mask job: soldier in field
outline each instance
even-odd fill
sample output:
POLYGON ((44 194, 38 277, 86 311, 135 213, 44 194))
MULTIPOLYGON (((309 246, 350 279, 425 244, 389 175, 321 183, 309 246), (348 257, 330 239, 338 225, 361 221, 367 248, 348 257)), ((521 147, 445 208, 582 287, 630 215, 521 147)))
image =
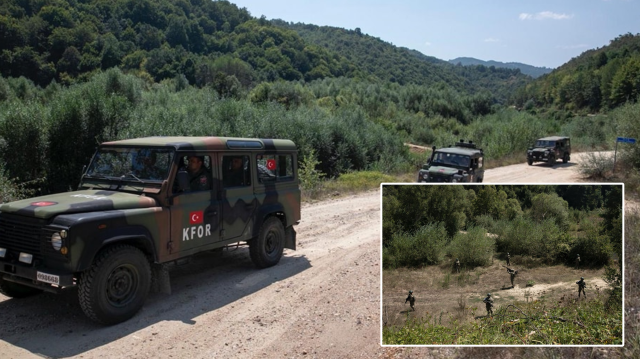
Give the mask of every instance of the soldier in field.
POLYGON ((577 256, 575 260, 575 267, 578 268, 580 267, 580 263, 581 261, 580 256, 578 253, 577 256))
POLYGON ((510 256, 509 252, 507 252, 507 256, 506 261, 507 266, 510 266, 510 256))
POLYGON ((486 298, 482 301, 486 304, 487 315, 489 315, 493 316, 493 312, 492 309, 493 305, 493 301, 491 297, 491 293, 488 293, 486 298))
POLYGON ((460 262, 458 258, 456 258, 455 264, 455 268, 458 274, 459 272, 460 274, 460 266, 461 266, 460 262))
POLYGON ((415 297, 413 296, 413 292, 414 291, 410 290, 408 296, 405 301, 405 305, 408 301, 410 305, 410 306, 413 311, 415 311, 415 306, 414 308, 415 301, 415 297))
POLYGON ((504 266, 507 270, 507 271, 510 275, 510 279, 512 287, 513 289, 514 287, 514 280, 519 271, 511 269, 508 267, 504 266))
POLYGON ((584 290, 585 286, 586 288, 586 282, 585 284, 584 279, 582 276, 579 281, 576 282, 576 284, 580 287, 578 288, 579 292, 579 299, 580 297, 580 296, 581 291, 586 300, 586 294, 584 290))

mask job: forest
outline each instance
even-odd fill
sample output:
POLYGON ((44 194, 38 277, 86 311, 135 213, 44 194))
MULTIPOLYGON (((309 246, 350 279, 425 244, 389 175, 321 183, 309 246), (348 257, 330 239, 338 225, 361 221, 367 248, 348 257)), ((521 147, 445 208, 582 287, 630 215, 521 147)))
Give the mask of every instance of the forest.
POLYGON ((498 251, 535 258, 544 264, 571 263, 577 254, 581 254, 585 260, 595 265, 610 265, 610 253, 616 253, 618 258, 622 258, 622 190, 620 185, 499 185, 469 186, 418 186, 384 185, 383 190, 383 264, 385 268, 407 267, 440 264, 446 258, 457 258, 471 266, 485 266, 498 251), (470 235, 459 235, 464 230, 470 235), (486 236, 487 232, 496 236, 486 236))
MULTIPOLYGON (((508 158, 519 158, 537 137, 555 134, 571 136, 575 150, 611 149, 617 136, 640 137, 636 116, 639 108, 634 90, 640 75, 620 64, 635 61, 640 36, 625 34, 601 49, 588 51, 551 73, 534 80, 516 70, 482 66, 456 66, 409 49, 400 48, 355 29, 351 30, 251 17, 250 12, 227 1, 181 0, 142 1, 56 0, 8 0, 0 3, 0 134, 0 192, 3 200, 73 189, 96 146, 103 141, 151 135, 206 135, 292 139, 298 146, 301 159, 313 163, 316 177, 332 180, 363 171, 394 175, 414 172, 426 159, 408 152, 403 143, 444 146, 461 139, 472 140, 484 149, 488 166, 508 158), (556 94, 579 94, 578 87, 564 87, 565 79, 579 74, 615 91, 600 93, 624 95, 626 99, 597 106, 598 113, 571 104, 574 97, 556 94), (605 56, 607 60, 602 66, 588 65, 605 56), (610 77, 597 77, 606 69, 610 77)), ((628 146, 621 149, 622 161, 640 167, 640 151, 628 146)))

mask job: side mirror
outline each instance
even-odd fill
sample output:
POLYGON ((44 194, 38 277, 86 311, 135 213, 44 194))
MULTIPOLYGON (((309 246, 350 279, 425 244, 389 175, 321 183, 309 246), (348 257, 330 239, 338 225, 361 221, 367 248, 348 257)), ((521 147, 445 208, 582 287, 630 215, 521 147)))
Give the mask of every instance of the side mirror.
POLYGON ((190 186, 189 175, 187 171, 183 169, 180 169, 177 174, 176 178, 178 183, 178 188, 180 192, 188 191, 190 190, 190 186))

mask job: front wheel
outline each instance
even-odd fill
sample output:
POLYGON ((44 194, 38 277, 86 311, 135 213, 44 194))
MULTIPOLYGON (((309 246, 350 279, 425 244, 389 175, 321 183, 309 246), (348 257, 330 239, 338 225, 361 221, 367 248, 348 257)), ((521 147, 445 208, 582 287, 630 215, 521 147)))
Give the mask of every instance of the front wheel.
POLYGON ((249 246, 250 257, 254 264, 259 268, 266 268, 277 264, 282 256, 284 248, 284 243, 285 233, 283 223, 276 217, 269 217, 263 224, 260 230, 258 237, 251 240, 249 246))
POLYGON ((530 167, 533 163, 533 160, 530 158, 529 159, 528 157, 527 162, 530 167))
POLYGON ((8 281, 5 280, 0 277, 0 293, 8 297, 13 298, 23 298, 38 294, 42 292, 42 290, 35 288, 29 287, 21 284, 8 281))
POLYGON ((112 325, 128 320, 138 312, 145 302, 150 289, 151 277, 150 265, 144 254, 137 248, 127 245, 117 245, 108 248, 99 254, 90 268, 80 278, 78 294, 80 304, 83 311, 90 319, 103 324, 112 325))
POLYGON ((549 166, 553 166, 556 160, 554 155, 550 155, 548 159, 548 162, 549 166))
POLYGON ((569 155, 565 153, 565 155, 563 157, 563 163, 568 163, 569 161, 569 155))

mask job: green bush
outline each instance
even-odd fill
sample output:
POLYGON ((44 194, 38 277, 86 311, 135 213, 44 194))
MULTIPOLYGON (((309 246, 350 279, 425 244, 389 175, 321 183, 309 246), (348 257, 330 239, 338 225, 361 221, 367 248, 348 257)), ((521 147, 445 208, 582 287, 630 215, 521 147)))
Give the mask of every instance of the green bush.
POLYGON ((482 227, 475 226, 467 229, 466 233, 456 233, 447 247, 447 254, 454 258, 458 258, 464 267, 484 266, 490 264, 493 254, 495 246, 495 240, 487 235, 486 230, 482 227))
POLYGON ((442 260, 446 242, 446 231, 443 223, 427 225, 418 228, 413 234, 403 233, 397 233, 393 235, 388 247, 388 256, 389 264, 383 263, 386 268, 391 267, 392 263, 397 267, 422 267, 420 266, 439 264, 442 260))

